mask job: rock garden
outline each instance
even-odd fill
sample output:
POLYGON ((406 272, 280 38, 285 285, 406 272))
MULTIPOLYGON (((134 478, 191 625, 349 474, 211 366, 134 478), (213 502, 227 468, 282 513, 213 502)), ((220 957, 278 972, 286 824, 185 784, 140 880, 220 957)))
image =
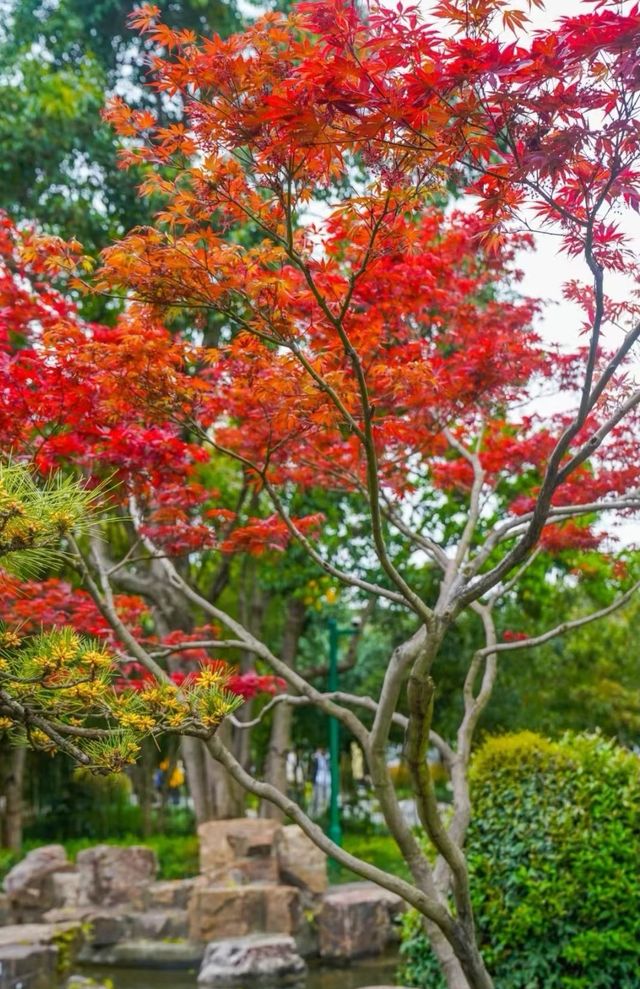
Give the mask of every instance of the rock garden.
POLYGON ((308 962, 316 958, 333 965, 348 965, 355 959, 384 953, 397 939, 396 922, 403 910, 402 900, 369 883, 328 886, 326 858, 295 825, 283 826, 273 821, 249 818, 210 822, 200 826, 200 874, 192 878, 158 882, 156 856, 149 847, 98 845, 81 851, 72 863, 61 845, 46 845, 28 853, 6 876, 0 907, 0 989, 49 989, 66 981, 70 989, 90 984, 73 974, 80 968, 90 972, 91 966, 194 969, 201 989, 259 984, 281 987, 303 985, 308 962))

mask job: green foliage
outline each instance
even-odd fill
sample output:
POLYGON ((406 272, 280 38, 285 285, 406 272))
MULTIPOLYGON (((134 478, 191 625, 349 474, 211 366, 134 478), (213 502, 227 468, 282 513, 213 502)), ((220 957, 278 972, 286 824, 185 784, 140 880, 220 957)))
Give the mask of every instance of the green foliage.
MULTIPOLYGON (((636 646, 639 603, 633 599, 627 606, 603 620, 593 623, 535 649, 501 658, 496 690, 483 724, 490 732, 509 730, 523 726, 548 735, 558 735, 565 729, 578 731, 599 729, 627 744, 640 742, 640 695, 636 646)), ((541 617, 531 625, 531 632, 553 626, 558 614, 573 616, 595 610, 613 599, 615 588, 608 588, 608 596, 600 600, 601 589, 591 584, 588 598, 582 588, 573 591, 571 601, 566 593, 559 601, 557 590, 554 600, 544 602, 544 585, 541 581, 529 587, 528 600, 531 607, 536 603, 542 608, 541 617)), ((520 610, 517 618, 506 616, 502 619, 505 627, 516 627, 523 622, 522 606, 518 604, 520 610)))
MULTIPOLYGON (((636 989, 639 947, 640 941, 640 887, 636 879, 640 854, 640 760, 599 735, 566 735, 557 743, 526 732, 488 740, 475 757, 471 779, 474 815, 467 842, 468 856, 480 944, 497 989, 636 989)), ((403 939, 404 967, 401 980, 409 985, 437 989, 444 984, 415 914, 406 918, 403 939)))
POLYGON ((124 840, 129 836, 142 834, 141 808, 131 800, 132 783, 126 773, 97 775, 85 770, 76 770, 70 760, 39 755, 31 755, 32 766, 30 774, 35 791, 31 795, 35 812, 25 829, 26 844, 44 844, 56 841, 64 844, 83 838, 89 844, 110 840, 124 840), (46 769, 42 764, 46 758, 46 769))
MULTIPOLYGON (((142 839, 133 833, 115 837, 104 837, 100 839, 102 843, 119 846, 142 845, 153 849, 158 857, 159 867, 159 878, 165 880, 187 878, 197 875, 199 871, 199 845, 197 836, 193 834, 175 834, 169 833, 142 839)), ((31 839, 26 841, 22 853, 11 852, 5 849, 0 849, 0 884, 9 870, 30 850, 42 844, 41 840, 35 841, 31 839)), ((62 842, 70 858, 74 859, 81 850, 94 846, 97 842, 95 838, 79 838, 62 842)))
POLYGON ((0 848, 0 884, 12 867, 22 858, 22 853, 17 852, 6 848, 0 848))
MULTIPOLYGON (((132 833, 116 838, 105 838, 101 843, 119 846, 141 845, 153 849, 158 858, 160 879, 178 879, 196 876, 199 871, 199 844, 197 836, 193 834, 187 835, 174 834, 155 835, 142 839, 132 833)), ((95 839, 80 838, 63 843, 69 855, 73 860, 80 851, 96 844, 95 839)))
MULTIPOLYGON (((144 84, 148 52, 126 23, 134 4, 131 0, 55 0, 9 0, 0 32, 0 142, 3 152, 0 162, 0 205, 16 219, 36 220, 53 233, 77 238, 93 253, 135 225, 150 222, 155 204, 141 200, 136 191, 142 174, 118 168, 116 140, 110 126, 102 121, 99 114, 109 93, 124 93, 136 105, 151 105, 167 123, 181 113, 178 103, 164 105, 144 84)), ((201 33, 228 32, 240 26, 233 4, 218 0, 159 0, 164 20, 173 26, 192 28, 201 33)), ((82 303, 89 316, 100 300, 89 299, 82 303)))
POLYGON ((196 835, 172 835, 162 834, 146 839, 143 843, 154 849, 158 857, 160 878, 165 879, 179 879, 194 876, 199 873, 199 843, 196 835))

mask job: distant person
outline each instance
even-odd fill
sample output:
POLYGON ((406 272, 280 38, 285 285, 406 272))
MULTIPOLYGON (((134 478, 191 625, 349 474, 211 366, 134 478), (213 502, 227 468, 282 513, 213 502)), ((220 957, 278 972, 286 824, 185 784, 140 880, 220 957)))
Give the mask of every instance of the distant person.
POLYGON ((170 801, 174 805, 178 805, 180 801, 180 793, 185 781, 185 775, 183 766, 181 760, 172 766, 168 759, 164 759, 160 762, 159 767, 154 776, 154 783, 158 791, 161 793, 166 790, 170 801))
POLYGON ((313 755, 311 765, 312 795, 310 813, 313 818, 320 818, 325 812, 329 802, 331 783, 331 777, 327 752, 326 748, 318 747, 313 755))
POLYGON ((295 749, 289 749, 286 756, 285 769, 288 795, 295 799, 299 800, 304 791, 305 778, 302 764, 295 749))
POLYGON ((351 769, 351 773, 354 785, 356 789, 360 789, 364 786, 365 780, 364 755, 361 748, 356 741, 352 741, 350 747, 351 769))

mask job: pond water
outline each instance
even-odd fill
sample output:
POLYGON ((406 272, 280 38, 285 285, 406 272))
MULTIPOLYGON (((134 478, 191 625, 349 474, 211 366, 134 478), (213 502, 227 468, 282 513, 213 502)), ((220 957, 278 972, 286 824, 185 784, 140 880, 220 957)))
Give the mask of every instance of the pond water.
MULTIPOLYGON (((366 986, 384 985, 389 986, 394 984, 394 973, 398 963, 396 958, 364 960, 347 968, 310 967, 303 989, 361 989, 366 986)), ((95 979, 103 978, 110 981, 114 989, 197 989, 196 971, 175 971, 109 968, 101 969, 91 967, 83 973, 95 979)), ((282 989, 277 984, 267 989, 282 989)), ((244 989, 255 989, 248 985, 244 989)))

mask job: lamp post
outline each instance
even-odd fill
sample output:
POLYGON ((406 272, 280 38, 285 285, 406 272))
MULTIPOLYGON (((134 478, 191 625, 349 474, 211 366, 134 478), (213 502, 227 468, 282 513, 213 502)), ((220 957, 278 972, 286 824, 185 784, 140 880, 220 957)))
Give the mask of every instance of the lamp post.
MULTIPOLYGON (((328 836, 339 847, 342 843, 342 834, 339 799, 340 787, 340 728, 338 720, 333 717, 329 717, 329 756, 331 785, 330 798, 328 836)), ((333 694, 338 688, 338 656, 340 637, 354 635, 358 633, 358 627, 344 628, 339 627, 335 618, 331 616, 328 620, 329 651, 328 691, 333 694)))

